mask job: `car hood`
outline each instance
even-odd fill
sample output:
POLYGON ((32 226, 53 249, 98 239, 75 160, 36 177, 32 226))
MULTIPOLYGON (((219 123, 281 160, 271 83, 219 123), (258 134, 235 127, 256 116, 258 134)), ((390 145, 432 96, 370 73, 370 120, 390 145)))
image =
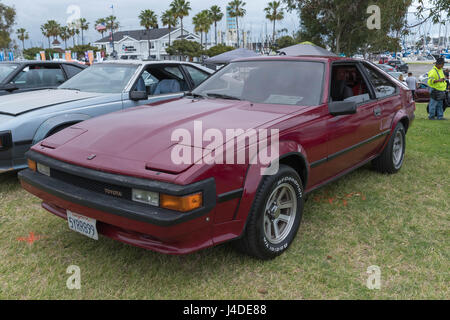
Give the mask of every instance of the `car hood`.
POLYGON ((98 96, 103 94, 98 93, 84 92, 74 90, 57 89, 53 90, 42 90, 13 94, 0 97, 0 114, 15 116, 38 109, 64 103, 82 100, 98 96))
MULTIPOLYGON (((110 171, 117 171, 120 166, 121 173, 127 172, 132 175, 136 174, 135 170, 153 169, 174 174, 182 172, 191 166, 187 164, 174 164, 171 160, 172 149, 177 145, 194 145, 199 149, 212 151, 211 141, 201 141, 195 144, 194 121, 204 134, 208 129, 218 130, 223 134, 225 143, 227 129, 256 129, 273 124, 276 120, 296 111, 301 107, 294 106, 268 105, 260 105, 239 101, 206 99, 202 100, 181 99, 158 106, 144 106, 103 116, 86 121, 46 139, 42 143, 50 156, 68 162, 83 166, 110 171), (189 134, 190 140, 178 143, 180 139, 176 137, 177 129, 189 134), (91 155, 95 155, 95 159, 87 160, 91 155)), ((38 144, 34 149, 39 152, 43 152, 38 144)), ((196 136, 201 139, 201 134, 196 136)))

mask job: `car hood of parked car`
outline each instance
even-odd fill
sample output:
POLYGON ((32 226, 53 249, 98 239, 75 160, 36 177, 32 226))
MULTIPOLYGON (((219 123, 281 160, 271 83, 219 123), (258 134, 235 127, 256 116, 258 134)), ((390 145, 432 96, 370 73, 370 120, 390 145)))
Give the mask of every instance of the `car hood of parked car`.
POLYGON ((47 90, 41 90, 29 92, 19 93, 12 95, 0 96, 0 114, 16 116, 38 109, 64 103, 82 100, 102 95, 101 93, 82 92, 77 90, 55 89, 51 89, 47 90))
POLYGON ((203 155, 210 153, 219 145, 223 145, 227 141, 226 134, 227 130, 246 129, 259 129, 272 126, 282 118, 305 107, 276 105, 254 104, 248 102, 233 100, 209 99, 195 100, 184 98, 157 106, 144 106, 110 114, 85 121, 52 136, 35 146, 33 150, 44 153, 52 157, 63 161, 90 168, 129 175, 148 177, 148 169, 174 174, 187 170, 192 164, 176 164, 171 161, 172 150, 176 146, 192 146, 197 150, 201 149, 203 155), (220 133, 223 137, 221 142, 201 138, 210 129, 214 129, 213 134, 220 133), (190 139, 181 139, 180 134, 185 136, 190 139), (197 144, 194 139, 200 139, 197 144))

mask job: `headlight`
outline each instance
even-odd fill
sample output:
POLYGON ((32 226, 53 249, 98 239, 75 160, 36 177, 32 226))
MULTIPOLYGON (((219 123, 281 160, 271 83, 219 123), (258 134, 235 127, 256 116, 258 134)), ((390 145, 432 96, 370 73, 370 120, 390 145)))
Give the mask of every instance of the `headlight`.
POLYGON ((148 191, 136 189, 132 189, 132 200, 138 202, 148 204, 154 206, 159 206, 159 193, 155 192, 148 191))
POLYGON ((37 170, 38 172, 47 176, 50 176, 50 168, 47 166, 40 164, 42 163, 37 163, 37 170))
POLYGON ((4 150, 9 149, 12 145, 12 136, 10 131, 5 131, 7 132, 0 132, 0 150, 4 150))

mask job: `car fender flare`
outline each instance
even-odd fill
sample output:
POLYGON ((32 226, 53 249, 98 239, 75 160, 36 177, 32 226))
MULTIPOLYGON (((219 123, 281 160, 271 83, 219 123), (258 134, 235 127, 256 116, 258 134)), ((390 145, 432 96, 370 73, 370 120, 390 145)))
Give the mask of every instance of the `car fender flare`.
POLYGON ((88 115, 84 114, 62 114, 64 115, 59 115, 51 118, 42 123, 36 132, 33 139, 32 145, 34 145, 44 139, 45 139, 48 134, 54 129, 62 125, 66 125, 81 122, 92 118, 88 115))
POLYGON ((405 124, 405 131, 407 131, 411 121, 407 113, 402 109, 400 109, 394 116, 392 122, 390 132, 386 137, 385 141, 381 148, 379 153, 381 154, 387 145, 395 129, 399 122, 405 123, 406 120, 407 124, 406 126, 405 124))
MULTIPOLYGON (((259 163, 257 164, 252 164, 247 167, 243 190, 234 219, 242 222, 240 233, 238 234, 242 235, 246 225, 248 216, 253 205, 256 193, 262 181, 263 175, 261 175, 261 170, 264 170, 264 166, 259 163)), ((294 141, 282 141, 279 145, 279 156, 276 161, 280 162, 284 159, 292 156, 296 157, 304 163, 306 175, 304 183, 306 187, 310 167, 308 162, 306 153, 303 147, 294 141)))

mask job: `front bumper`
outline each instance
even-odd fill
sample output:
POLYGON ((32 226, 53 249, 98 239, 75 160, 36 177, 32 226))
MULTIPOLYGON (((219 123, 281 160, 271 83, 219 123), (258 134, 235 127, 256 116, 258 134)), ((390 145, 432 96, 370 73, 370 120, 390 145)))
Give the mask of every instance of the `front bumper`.
POLYGON ((134 245, 161 252, 178 254, 187 253, 212 245, 211 230, 212 217, 216 203, 216 193, 215 182, 213 178, 189 185, 183 186, 150 180, 107 173, 76 166, 47 157, 35 152, 28 152, 27 157, 50 167, 51 171, 55 170, 97 183, 105 183, 130 188, 136 188, 169 194, 178 196, 191 194, 201 191, 203 195, 203 207, 188 213, 182 213, 138 203, 127 199, 118 198, 83 188, 58 179, 52 176, 48 176, 29 170, 22 171, 18 175, 22 185, 26 190, 44 200, 43 207, 54 214, 66 219, 65 212, 69 210, 96 219, 100 225, 99 232, 109 237, 134 245))

